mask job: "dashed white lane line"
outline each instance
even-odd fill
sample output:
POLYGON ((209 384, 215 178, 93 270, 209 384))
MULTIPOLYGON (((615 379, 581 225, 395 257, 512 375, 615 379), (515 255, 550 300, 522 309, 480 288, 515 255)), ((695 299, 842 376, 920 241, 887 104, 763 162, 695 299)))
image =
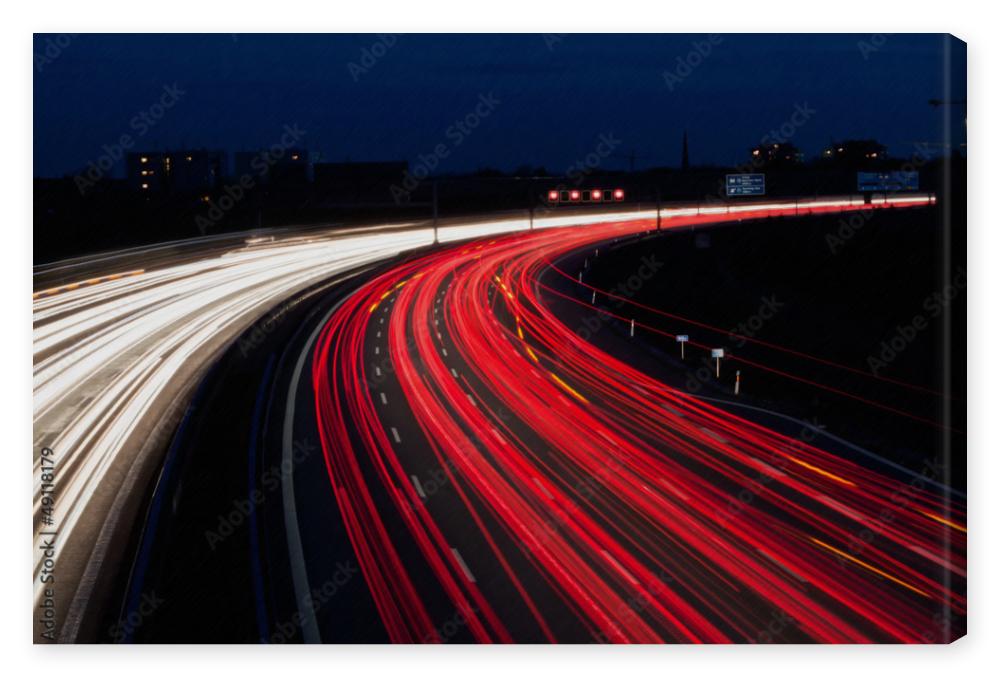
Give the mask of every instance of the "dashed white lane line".
POLYGON ((450 370, 453 376, 457 379, 459 376, 457 372, 454 368, 451 368, 450 370))
POLYGON ((708 428, 704 427, 701 427, 702 432, 703 432, 711 438, 716 440, 724 444, 728 444, 729 440, 708 428))
POLYGON ((377 365, 373 368, 375 368, 375 375, 377 376, 381 376, 381 370, 379 366, 377 365))
POLYGON ((383 392, 381 393, 380 394, 380 398, 383 405, 387 405, 387 398, 384 392, 383 392))
POLYGON ((660 478, 659 481, 662 486, 677 496, 684 500, 688 500, 690 498, 688 496, 664 478, 660 478))
POLYGON ((411 475, 411 479, 416 490, 421 499, 426 500, 426 495, 419 480, 416 475, 411 475))
POLYGON ((376 334, 376 338, 380 338, 381 336, 381 330, 378 330, 376 334))
POLYGON ((375 354, 378 355, 380 351, 380 347, 379 346, 375 346, 375 354))
POLYGON ((446 349, 445 348, 441 348, 442 354, 444 356, 448 356, 448 353, 446 349))
POLYGON ((549 499, 553 499, 553 496, 540 480, 537 478, 533 478, 534 481, 539 488, 545 495, 549 499))
POLYGON ((456 560, 461 567, 468 580, 473 583, 476 583, 476 579, 467 565, 459 552, 456 548, 450 548, 456 560))
POLYGON ((606 550, 602 549, 602 552, 611 563, 613 565, 633 584, 637 585, 639 584, 636 578, 622 566, 620 562, 616 559, 606 550))
POLYGON ((492 429, 491 429, 496 438, 500 441, 501 444, 506 445, 507 443, 506 439, 494 428, 492 429))
POLYGON ((401 438, 396 428, 395 427, 391 427, 390 429, 395 442, 398 444, 401 444, 401 438))
POLYGON ((472 396, 472 395, 467 393, 467 397, 472 405, 475 406, 477 406, 475 400, 472 396))

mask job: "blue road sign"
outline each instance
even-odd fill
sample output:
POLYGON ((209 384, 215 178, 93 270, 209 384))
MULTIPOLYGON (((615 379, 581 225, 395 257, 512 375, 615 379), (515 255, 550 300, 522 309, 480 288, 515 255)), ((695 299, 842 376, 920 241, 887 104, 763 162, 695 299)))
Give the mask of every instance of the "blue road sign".
POLYGON ((919 171, 891 171, 887 172, 857 172, 857 183, 859 192, 889 192, 913 190, 919 190, 919 171))
POLYGON ((726 174, 726 192, 728 197, 739 196, 744 196, 765 195, 765 175, 759 173, 755 174, 726 174))

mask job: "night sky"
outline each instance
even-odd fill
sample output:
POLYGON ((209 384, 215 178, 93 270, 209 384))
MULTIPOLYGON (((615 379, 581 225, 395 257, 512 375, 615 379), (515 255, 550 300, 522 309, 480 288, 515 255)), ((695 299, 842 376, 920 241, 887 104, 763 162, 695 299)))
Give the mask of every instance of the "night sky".
MULTIPOLYGON (((790 138, 808 157, 818 154, 833 138, 876 137, 900 157, 912 154, 912 141, 944 141, 943 110, 930 107, 927 99, 946 97, 946 52, 952 53, 952 98, 965 99, 965 49, 962 43, 941 35, 730 34, 714 40, 705 34, 575 35, 534 34, 462 35, 89 35, 68 37, 34 36, 34 176, 49 177, 75 173, 104 154, 104 147, 130 133, 138 150, 185 146, 240 150, 277 144, 287 124, 306 131, 301 145, 318 152, 325 161, 406 159, 413 163, 443 143, 447 149, 440 171, 469 171, 483 166, 511 170, 522 164, 541 165, 558 174, 595 150, 603 135, 615 141, 615 155, 602 163, 607 168, 625 168, 634 149, 637 167, 679 164, 682 129, 688 129, 692 164, 744 162, 749 147, 791 120, 798 104, 810 112, 790 138), (474 129, 448 129, 475 109, 481 98, 492 102, 474 129), (157 118, 149 119, 150 109, 174 83, 184 93, 157 118)), ((964 142, 964 105, 954 110, 953 139, 964 142)))

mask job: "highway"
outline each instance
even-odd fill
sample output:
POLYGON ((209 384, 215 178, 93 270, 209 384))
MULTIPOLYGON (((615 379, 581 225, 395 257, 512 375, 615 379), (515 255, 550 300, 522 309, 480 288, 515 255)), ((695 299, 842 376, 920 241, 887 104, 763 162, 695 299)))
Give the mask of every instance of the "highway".
MULTIPOLYGON (((43 284, 33 295, 34 584, 36 605, 43 599, 45 569, 58 568, 58 625, 68 620, 69 639, 75 632, 82 614, 95 585, 108 579, 106 554, 117 554, 123 528, 137 515, 138 500, 165 445, 182 416, 195 384, 219 352, 255 321, 288 298, 331 276, 432 243, 433 231, 421 223, 316 231, 239 234, 200 238, 70 260, 36 268, 36 279, 43 284), (54 498, 43 486, 46 467, 54 467, 54 498), (59 538, 48 554, 43 543, 59 538)), ((505 220, 449 225, 441 229, 442 242, 526 228, 523 223, 505 220)))
POLYGON ((382 620, 394 642, 422 641, 436 637, 443 618, 427 607, 445 604, 461 615, 473 641, 745 642, 766 639, 777 616, 784 629, 779 641, 860 642, 941 640, 935 617, 942 607, 963 614, 965 600, 946 579, 964 573, 964 512, 948 499, 926 491, 898 498, 902 484, 844 458, 784 436, 687 395, 580 340, 554 315, 539 278, 553 259, 589 244, 649 229, 648 221, 595 226, 585 235, 569 230, 474 243, 416 260, 369 283, 334 313, 319 338, 312 368, 320 430, 331 485, 382 620), (436 582, 415 581, 413 557, 421 558, 436 582), (874 542, 857 543, 857 525, 878 527, 874 542), (424 480, 435 471, 446 476, 429 495, 424 480), (752 502, 734 512, 730 504, 743 496, 752 502))
MULTIPOLYGON (((247 587, 255 640, 273 641, 273 615, 295 611, 298 640, 317 641, 350 636, 332 603, 318 608, 307 598, 339 559, 356 563, 366 590, 350 609, 377 624, 356 632, 374 641, 578 642, 943 641, 935 612, 965 613, 965 598, 948 579, 965 576, 964 504, 793 438, 675 389, 577 337, 556 312, 558 274, 552 264, 564 256, 653 229, 656 211, 623 211, 591 216, 544 215, 529 232, 523 220, 485 221, 442 228, 442 248, 424 251, 434 237, 426 228, 242 238, 148 264, 127 254, 121 271, 36 293, 34 305, 34 446, 53 450, 58 486, 52 526, 43 519, 42 459, 35 462, 35 539, 40 543, 49 527, 58 528, 60 583, 72 588, 79 609, 115 559, 108 557, 139 510, 142 490, 204 375, 227 346, 268 312, 288 330, 251 345, 225 382, 231 393, 214 401, 242 416, 240 445, 254 475, 272 463, 281 473, 280 497, 243 534, 251 554, 247 587), (317 458, 297 464, 294 444, 315 437, 317 458), (252 377, 235 391, 234 378, 252 377)), ((663 212, 663 230, 741 219, 860 209, 860 199, 671 208, 663 212)), ((130 603, 150 585, 185 587, 161 572, 130 579, 130 603)), ((217 410, 185 442, 197 446, 232 419, 217 410)), ((143 542, 170 549, 151 521, 143 542)), ((925 205, 932 199, 901 197, 881 206, 925 205)), ((36 600, 45 589, 37 579, 48 558, 36 551, 36 600)), ((182 518, 185 488, 177 488, 173 509, 182 518)), ((80 620, 67 606, 69 636, 80 620)), ((203 458, 204 448, 190 447, 188 459, 203 458)))

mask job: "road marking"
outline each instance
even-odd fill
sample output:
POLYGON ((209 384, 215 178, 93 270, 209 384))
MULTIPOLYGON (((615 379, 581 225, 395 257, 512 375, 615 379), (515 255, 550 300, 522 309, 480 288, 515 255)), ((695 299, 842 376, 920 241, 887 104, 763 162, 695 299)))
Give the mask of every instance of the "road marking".
POLYGON ((420 498, 426 500, 426 496, 421 484, 419 480, 416 475, 411 475, 411 479, 416 490, 420 498))
POLYGON ((380 350, 379 346, 375 346, 375 354, 378 355, 380 350))
POLYGON ((665 479, 661 477, 659 480, 660 484, 673 493, 677 496, 684 500, 688 500, 690 498, 688 496, 665 479))
POLYGON ((493 433, 502 444, 506 445, 507 443, 506 439, 494 428, 492 429, 491 429, 493 433))
POLYGON ((633 584, 638 585, 637 579, 630 573, 606 550, 602 548, 602 552, 611 563, 633 584))
POLYGON ((459 552, 456 548, 450 548, 455 558, 461 567, 467 578, 471 583, 476 583, 476 579, 467 565, 459 552))
POLYGON ((399 434, 396 428, 395 427, 391 427, 390 429, 394 439, 397 444, 401 444, 401 439, 399 434))
POLYGON ((381 370, 379 366, 377 365, 373 368, 375 368, 375 372, 376 376, 381 376, 381 370))
POLYGON ((380 398, 383 405, 387 405, 387 398, 384 392, 383 392, 381 393, 380 394, 380 398))
POLYGON ((452 374, 456 379, 459 377, 457 371, 453 368, 450 369, 450 370, 452 374))
POLYGON ((472 395, 467 393, 467 397, 472 405, 476 407, 476 403, 472 395))
POLYGON ((553 495, 551 494, 541 481, 537 478, 533 478, 534 481, 539 488, 545 494, 548 499, 554 499, 553 495))
POLYGON ((380 330, 376 332, 376 337, 379 338, 381 337, 381 330, 380 330))
POLYGON ((721 443, 726 444, 730 441, 729 440, 715 432, 705 427, 701 427, 702 432, 721 443))
POLYGON ((448 353, 446 349, 442 347, 441 349, 443 357, 444 356, 448 356, 448 353))

